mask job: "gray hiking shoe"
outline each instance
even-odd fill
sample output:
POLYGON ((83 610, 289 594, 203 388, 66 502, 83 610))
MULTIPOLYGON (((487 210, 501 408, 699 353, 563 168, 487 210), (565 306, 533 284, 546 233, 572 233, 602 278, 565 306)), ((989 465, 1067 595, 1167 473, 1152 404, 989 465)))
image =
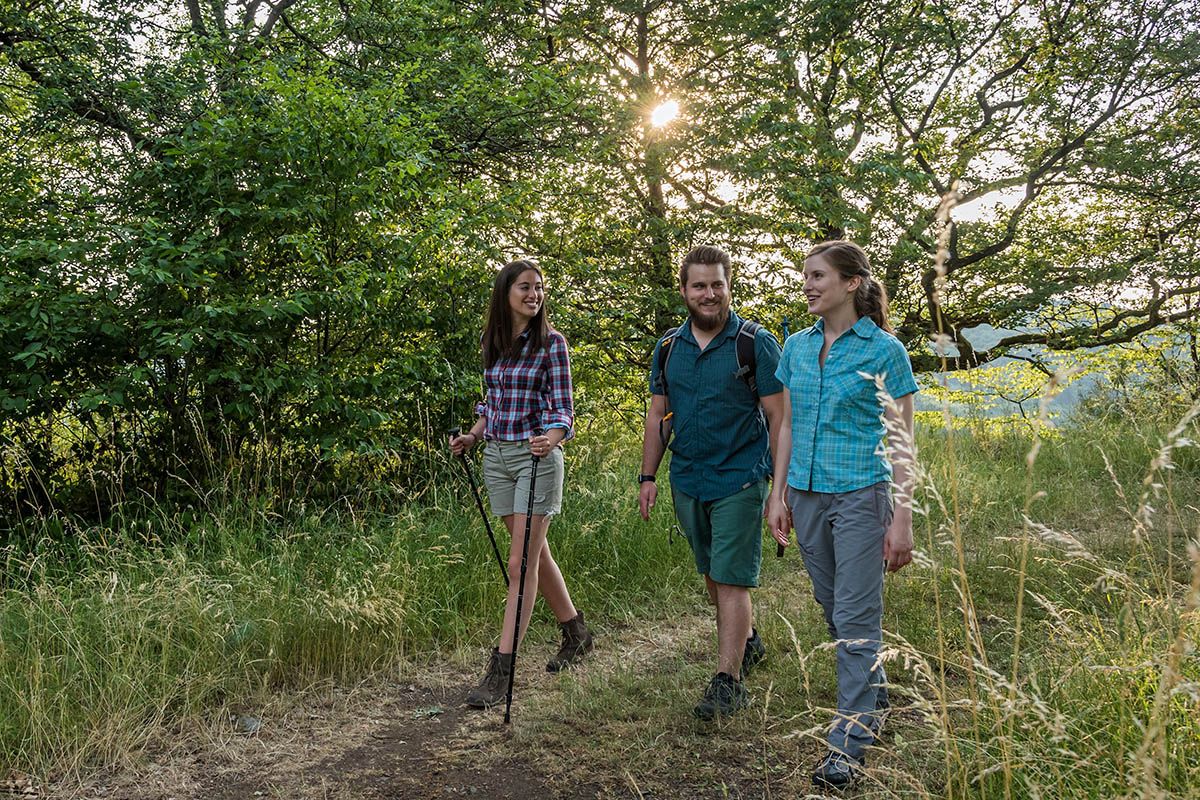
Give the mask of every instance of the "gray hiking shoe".
POLYGON ((591 632, 584 623, 583 612, 579 611, 573 619, 560 623, 559 626, 562 631, 562 644, 557 654, 547 663, 546 668, 548 672, 558 672, 578 660, 593 649, 593 638, 591 632))
POLYGON ((741 665, 741 674, 744 679, 748 672, 755 666, 766 660, 766 649, 757 632, 756 628, 752 628, 752 635, 747 639, 741 665))
POLYGON ((488 664, 486 673, 480 685, 473 690, 466 698, 466 704, 471 707, 485 709, 498 703, 506 697, 513 659, 511 654, 501 654, 497 648, 493 648, 488 664))
POLYGON ((856 759, 838 751, 828 751, 811 776, 814 786, 827 788, 842 791, 852 788, 858 779, 858 773, 864 763, 862 759, 856 759))
POLYGON ((727 716, 750 705, 744 682, 720 671, 711 680, 700 703, 694 707, 694 715, 709 722, 718 716, 727 716))

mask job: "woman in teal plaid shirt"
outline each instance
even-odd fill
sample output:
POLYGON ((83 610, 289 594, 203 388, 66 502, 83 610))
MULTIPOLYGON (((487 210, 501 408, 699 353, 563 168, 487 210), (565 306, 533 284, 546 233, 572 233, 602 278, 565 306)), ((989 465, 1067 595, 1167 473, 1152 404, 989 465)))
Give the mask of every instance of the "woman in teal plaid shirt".
MULTIPOLYGON (((550 551, 547 535, 551 517, 560 512, 564 471, 561 443, 573 436, 574 413, 569 359, 566 339, 548 324, 542 272, 532 261, 516 260, 503 267, 496 276, 482 339, 486 401, 476 408, 477 420, 468 432, 450 439, 450 448, 457 456, 484 440, 483 472, 493 513, 502 518, 511 536, 507 573, 511 578, 499 644, 492 652, 484 679, 466 698, 467 705, 483 709, 504 700, 512 667, 513 630, 517 626, 516 602, 527 512, 532 516, 525 588, 531 595, 541 592, 558 620, 564 638, 560 650, 546 665, 547 671, 559 671, 593 649, 592 634, 572 602, 563 577, 550 551), (533 508, 529 508, 532 455, 540 459, 533 495, 533 508)), ((534 603, 530 601, 521 608, 520 636, 527 630, 534 603)))
POLYGON ((792 455, 775 463, 774 485, 768 500, 769 525, 778 543, 787 546, 792 526, 832 639, 837 641, 838 706, 828 737, 828 751, 812 775, 815 785, 844 790, 853 784, 890 707, 885 686, 887 679, 879 656, 882 622, 883 569, 896 571, 911 561, 913 547, 910 470, 915 384, 908 353, 889 325, 887 290, 872 276, 866 252, 849 241, 830 241, 814 246, 805 260, 803 290, 817 324, 788 338, 776 375, 784 385, 784 424, 778 426, 775 452, 792 455), (893 507, 892 482, 898 489, 893 507))

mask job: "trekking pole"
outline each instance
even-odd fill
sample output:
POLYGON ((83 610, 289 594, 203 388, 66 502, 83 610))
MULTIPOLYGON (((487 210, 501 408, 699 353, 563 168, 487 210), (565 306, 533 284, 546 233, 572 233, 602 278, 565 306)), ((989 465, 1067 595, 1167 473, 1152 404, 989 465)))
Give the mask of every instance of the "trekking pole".
MULTIPOLYGON (((539 460, 538 455, 532 455, 532 466, 529 487, 529 493, 520 571, 512 645, 512 657, 506 701, 504 723, 509 725, 517 653, 520 629, 524 587, 526 578, 527 560, 533 513, 534 491, 539 460)), ((534 432, 534 436, 539 436, 543 433, 538 427, 534 432)))
MULTIPOLYGON (((466 456, 466 450, 459 454, 478 507, 498 562, 506 587, 510 584, 504 562, 500 554, 497 543, 486 512, 483 506, 478 488, 473 478, 473 474, 466 456)), ((449 428, 450 437, 455 437, 459 435, 461 430, 459 427, 449 428)))

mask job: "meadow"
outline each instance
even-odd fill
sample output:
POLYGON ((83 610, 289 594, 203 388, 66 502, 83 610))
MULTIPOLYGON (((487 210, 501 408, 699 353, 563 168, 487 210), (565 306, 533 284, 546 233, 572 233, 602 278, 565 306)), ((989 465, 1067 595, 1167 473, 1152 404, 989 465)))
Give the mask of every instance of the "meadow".
MULTIPOLYGON (((885 584, 885 638, 895 714, 859 794, 872 797, 1190 797, 1200 788, 1200 552, 1200 469, 1194 408, 1171 413, 1075 417, 1043 430, 1019 421, 924 419, 919 426, 918 560, 885 584)), ((0 555, 0 773, 14 767, 49 780, 135 766, 161 741, 190 726, 219 725, 229 711, 325 682, 346 684, 447 663, 474 671, 491 640, 503 594, 497 567, 459 464, 438 455, 419 494, 391 507, 382 495, 280 504, 249 494, 237 480, 185 508, 134 507, 98 525, 52 515, 27 522, 0 555)), ((832 653, 794 546, 779 560, 768 543, 754 617, 772 657, 749 681, 753 708, 713 730, 686 718, 710 670, 715 638, 707 624, 676 640, 665 633, 648 656, 565 677, 553 700, 534 698, 512 729, 516 743, 532 745, 549 773, 579 771, 624 791, 668 796, 685 781, 691 796, 726 796, 729 770, 761 774, 760 787, 792 786, 809 767, 836 696, 832 653)), ((568 447, 569 501, 552 529, 553 547, 577 603, 614 647, 624 630, 666 631, 709 614, 685 542, 675 535, 667 502, 644 524, 636 514, 637 431, 596 425, 568 447)), ((551 615, 539 604, 528 641, 541 646, 557 636, 551 615)))

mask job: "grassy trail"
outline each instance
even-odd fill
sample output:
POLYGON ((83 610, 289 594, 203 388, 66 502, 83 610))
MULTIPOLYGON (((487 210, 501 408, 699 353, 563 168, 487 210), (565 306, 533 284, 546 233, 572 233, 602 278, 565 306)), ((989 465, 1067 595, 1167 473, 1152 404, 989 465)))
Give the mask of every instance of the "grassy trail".
MULTIPOLYGON (((923 514, 916 521, 919 561, 887 581, 885 623, 889 671, 902 705, 885 751, 873 756, 866 797, 1189 797, 1200 782, 1200 675, 1196 538, 1200 501, 1200 459, 1162 429, 1098 425, 1049 437, 1029 468, 1029 436, 972 431, 920 433, 923 514)), ((188 730, 228 738, 228 713, 267 713, 307 688, 409 680, 429 691, 475 680, 503 599, 494 559, 462 482, 449 478, 398 510, 275 508, 218 499, 201 509, 87 529, 48 519, 44 537, 4 555, 0 623, 0 769, 16 768, 58 781, 137 764, 188 730), (432 664, 455 679, 416 680, 432 664)), ((794 548, 780 561, 767 550, 762 588, 756 594, 756 623, 772 651, 772 662, 750 679, 753 709, 713 730, 688 714, 711 670, 715 648, 711 620, 684 541, 669 542, 670 512, 661 506, 650 525, 635 517, 634 443, 622 437, 597 438, 570 451, 569 503, 552 529, 552 544, 577 604, 607 635, 592 667, 539 685, 527 698, 510 735, 546 780, 595 783, 623 796, 687 785, 696 796, 720 796, 734 785, 743 796, 790 796, 803 790, 834 695, 833 657, 794 548)), ((530 662, 549 654, 556 630, 540 608, 529 638, 530 662)))

